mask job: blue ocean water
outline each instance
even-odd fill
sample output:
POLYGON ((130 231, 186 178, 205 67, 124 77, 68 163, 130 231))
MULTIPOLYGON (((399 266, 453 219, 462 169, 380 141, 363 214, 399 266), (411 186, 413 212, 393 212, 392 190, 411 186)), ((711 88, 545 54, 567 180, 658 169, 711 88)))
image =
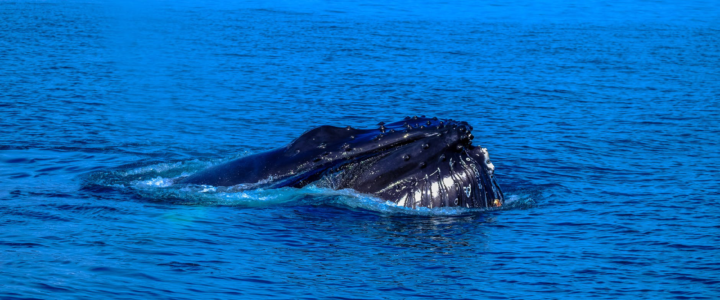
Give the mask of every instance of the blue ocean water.
POLYGON ((713 1, 423 1, 173 1, 28 1, 0 2, 0 298, 202 299, 301 298, 631 299, 715 299, 720 298, 720 3, 713 1), (424 115, 465 120, 475 127, 476 143, 490 149, 499 183, 514 204, 501 211, 436 210, 404 211, 349 190, 335 191, 318 188, 230 191, 169 188, 170 179, 232 158, 282 146, 306 130, 323 124, 370 127, 410 115, 424 115))

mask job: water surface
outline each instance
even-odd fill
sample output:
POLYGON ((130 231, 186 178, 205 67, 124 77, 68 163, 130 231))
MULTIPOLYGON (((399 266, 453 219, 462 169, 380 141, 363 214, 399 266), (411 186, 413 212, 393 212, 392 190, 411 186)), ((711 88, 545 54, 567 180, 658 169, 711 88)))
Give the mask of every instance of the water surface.
POLYGON ((121 1, 22 1, 0 3, 0 298, 173 298, 412 298, 575 299, 579 298, 714 299, 720 297, 720 173, 720 7, 714 1, 520 2, 345 1, 255 2, 244 3, 191 1, 136 3, 121 1), (518 205, 496 212, 438 210, 412 213, 352 192, 313 188, 233 192, 167 189, 168 180, 224 160, 281 146, 312 127, 327 124, 370 128, 408 115, 423 115, 464 120, 475 126, 475 142, 490 149, 499 183, 518 205))

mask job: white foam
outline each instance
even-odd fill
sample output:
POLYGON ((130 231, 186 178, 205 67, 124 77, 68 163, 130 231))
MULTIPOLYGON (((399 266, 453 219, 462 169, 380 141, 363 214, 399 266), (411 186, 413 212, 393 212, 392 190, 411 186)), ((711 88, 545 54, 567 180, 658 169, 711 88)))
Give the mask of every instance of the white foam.
POLYGON ((136 181, 130 184, 137 186, 158 187, 168 187, 172 185, 173 183, 173 179, 166 178, 160 177, 159 176, 152 179, 143 181, 136 181))

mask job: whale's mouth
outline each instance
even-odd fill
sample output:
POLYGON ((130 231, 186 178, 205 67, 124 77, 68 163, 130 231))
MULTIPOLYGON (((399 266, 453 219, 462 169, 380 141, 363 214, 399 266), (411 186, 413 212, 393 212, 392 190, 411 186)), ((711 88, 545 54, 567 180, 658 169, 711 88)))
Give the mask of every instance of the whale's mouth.
MULTIPOLYGON (((384 216, 453 216, 482 215, 488 210, 482 207, 421 207, 410 207, 394 201, 388 201, 373 195, 331 185, 321 180, 300 188, 284 188, 272 189, 242 184, 236 186, 184 185, 174 183, 188 174, 199 172, 208 167, 223 162, 215 161, 188 160, 167 163, 159 162, 128 165, 111 170, 105 170, 88 174, 83 178, 82 189, 87 192, 102 194, 102 197, 113 197, 108 192, 120 192, 122 196, 117 199, 130 199, 175 205, 196 207, 200 211, 206 207, 232 207, 241 209, 295 207, 299 206, 316 207, 329 206, 342 209, 359 210, 384 216), (138 198, 129 198, 124 194, 131 194, 138 198)), ((535 195, 511 194, 502 208, 524 207, 533 203, 535 195)))
MULTIPOLYGON (((194 160, 181 162, 126 167, 115 170, 90 174, 85 180, 82 189, 105 192, 110 189, 134 194, 144 199, 182 205, 255 207, 309 205, 326 205, 365 209, 385 214, 455 215, 480 212, 501 207, 508 208, 504 199, 501 205, 456 205, 462 202, 451 205, 431 205, 423 206, 421 201, 412 206, 413 198, 407 197, 403 200, 399 198, 390 200, 371 193, 361 191, 357 188, 347 186, 346 176, 359 170, 356 165, 351 168, 351 164, 327 174, 318 180, 300 188, 283 187, 279 188, 269 188, 276 178, 268 178, 252 184, 241 184, 230 186, 196 185, 177 184, 182 178, 222 162, 206 162, 194 160)), ((415 181, 419 187, 425 186, 431 189, 416 189, 419 193, 417 199, 432 192, 432 181, 429 185, 421 180, 415 181)), ((355 161, 359 165, 371 165, 387 156, 376 156, 365 160, 355 161)), ((466 198, 472 196, 478 189, 472 190, 468 184, 461 189, 466 198)), ((400 188, 409 182, 398 178, 398 185, 391 188, 400 188)), ((444 182, 445 187, 451 186, 454 182, 444 182)), ((436 181, 436 192, 441 185, 436 181)), ((430 174, 428 178, 433 179, 435 174, 430 174)))

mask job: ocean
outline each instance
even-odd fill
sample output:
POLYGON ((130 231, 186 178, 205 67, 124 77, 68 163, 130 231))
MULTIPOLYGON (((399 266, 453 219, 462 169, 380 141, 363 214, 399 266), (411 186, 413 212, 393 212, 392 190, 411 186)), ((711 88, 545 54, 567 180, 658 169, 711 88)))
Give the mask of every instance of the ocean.
POLYGON ((720 299, 720 21, 720 3, 713 1, 396 1, 96 1, 0 1, 0 299, 417 299, 720 299), (459 209, 405 209, 350 190, 334 191, 311 185, 303 188, 259 189, 234 192, 173 187, 172 180, 227 160, 284 146, 307 130, 322 125, 369 128, 415 115, 463 120, 474 126, 475 143, 490 149, 498 182, 513 205, 494 211, 459 209))

